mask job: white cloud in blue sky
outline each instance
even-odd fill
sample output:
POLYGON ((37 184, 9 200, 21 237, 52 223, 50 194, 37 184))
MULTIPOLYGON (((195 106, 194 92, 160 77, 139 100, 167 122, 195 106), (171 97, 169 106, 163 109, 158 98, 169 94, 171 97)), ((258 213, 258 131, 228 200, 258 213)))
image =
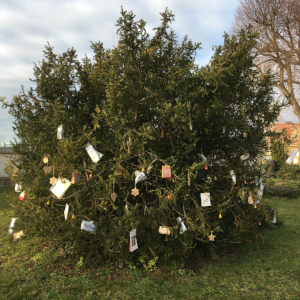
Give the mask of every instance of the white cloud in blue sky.
MULTIPOLYGON (((116 33, 117 28, 115 24, 120 15, 121 6, 126 10, 133 11, 137 19, 144 19, 147 23, 147 28, 150 34, 153 28, 160 25, 160 14, 167 6, 175 15, 175 21, 170 25, 181 41, 186 34, 194 42, 202 42, 202 50, 198 51, 196 58, 196 63, 203 65, 207 64, 213 52, 211 46, 222 44, 224 31, 229 32, 237 5, 239 0, 219 0, 207 1, 201 0, 171 1, 165 0, 157 1, 145 1, 113 0, 109 1, 91 0, 79 0, 75 1, 63 0, 14 0, 10 1, 0 0, 0 96, 5 96, 7 101, 11 101, 13 97, 21 91, 21 85, 24 85, 26 91, 33 85, 28 78, 33 78, 33 62, 37 63, 43 59, 43 51, 47 41, 54 47, 54 53, 61 53, 72 47, 76 50, 79 58, 83 58, 85 54, 89 57, 93 56, 89 41, 96 42, 101 41, 107 49, 117 45, 118 37, 116 33)), ((7 143, 14 135, 12 128, 13 119, 4 109, 0 108, 0 134, 7 143)))

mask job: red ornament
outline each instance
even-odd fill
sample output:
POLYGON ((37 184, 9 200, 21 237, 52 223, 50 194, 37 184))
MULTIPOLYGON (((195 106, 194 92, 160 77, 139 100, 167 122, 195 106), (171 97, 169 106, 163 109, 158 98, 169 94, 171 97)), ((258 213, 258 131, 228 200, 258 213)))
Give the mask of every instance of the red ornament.
POLYGON ((206 164, 205 169, 206 170, 208 170, 208 166, 206 164))
POLYGON ((169 193, 165 198, 166 199, 170 199, 171 197, 169 193))
POLYGON ((244 184, 247 184, 246 180, 244 180, 244 184))
POLYGON ((89 175, 89 178, 92 178, 92 171, 89 175))
POLYGON ((161 136, 159 137, 164 138, 164 131, 165 130, 161 129, 161 136))
POLYGON ((259 222, 259 225, 261 225, 261 222, 259 222))
POLYGON ((19 195, 19 199, 20 201, 24 201, 25 196, 25 192, 23 192, 19 195))

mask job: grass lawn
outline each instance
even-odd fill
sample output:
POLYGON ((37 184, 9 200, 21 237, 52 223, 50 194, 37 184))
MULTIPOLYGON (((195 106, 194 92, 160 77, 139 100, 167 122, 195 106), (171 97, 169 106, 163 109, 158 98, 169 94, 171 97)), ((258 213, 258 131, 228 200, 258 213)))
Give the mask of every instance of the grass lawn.
POLYGON ((36 239, 32 240, 25 238, 17 242, 12 242, 12 236, 7 234, 11 218, 9 215, 11 211, 7 194, 12 188, 1 188, 0 193, 0 299, 226 299, 300 299, 300 265, 299 261, 300 253, 300 199, 266 199, 267 203, 277 210, 277 220, 284 221, 283 225, 275 230, 262 230, 265 239, 261 248, 257 249, 251 244, 247 245, 242 254, 228 255, 216 260, 198 260, 191 269, 158 269, 148 273, 141 269, 130 265, 123 267, 100 268, 91 266, 82 266, 78 263, 59 257, 59 253, 51 251, 51 246, 36 239))

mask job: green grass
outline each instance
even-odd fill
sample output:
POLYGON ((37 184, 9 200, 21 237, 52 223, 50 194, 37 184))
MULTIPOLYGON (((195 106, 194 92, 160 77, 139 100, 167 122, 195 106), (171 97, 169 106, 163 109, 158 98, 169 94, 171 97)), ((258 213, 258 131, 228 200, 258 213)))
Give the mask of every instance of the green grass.
POLYGON ((300 199, 265 199, 269 205, 277 209, 277 218, 284 222, 282 226, 274 230, 265 229, 261 232, 265 237, 262 247, 258 250, 251 244, 244 247, 242 253, 223 256, 217 260, 197 259, 188 268, 155 270, 149 273, 142 269, 129 264, 125 267, 115 266, 108 268, 81 265, 75 262, 63 257, 61 253, 51 250, 51 245, 36 239, 30 239, 26 236, 18 242, 12 241, 12 236, 7 234, 10 221, 11 208, 7 194, 12 188, 0 189, 0 299, 226 299, 300 299, 300 270, 299 265, 300 247, 300 199))

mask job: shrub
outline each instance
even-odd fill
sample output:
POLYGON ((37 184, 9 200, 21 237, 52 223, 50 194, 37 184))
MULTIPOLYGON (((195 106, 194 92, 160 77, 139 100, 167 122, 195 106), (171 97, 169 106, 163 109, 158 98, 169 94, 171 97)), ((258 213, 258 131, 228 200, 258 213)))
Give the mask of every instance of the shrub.
POLYGON ((300 180, 286 180, 278 179, 270 178, 272 179, 267 179, 265 183, 264 184, 264 195, 271 196, 275 196, 286 197, 291 198, 300 196, 300 180))

